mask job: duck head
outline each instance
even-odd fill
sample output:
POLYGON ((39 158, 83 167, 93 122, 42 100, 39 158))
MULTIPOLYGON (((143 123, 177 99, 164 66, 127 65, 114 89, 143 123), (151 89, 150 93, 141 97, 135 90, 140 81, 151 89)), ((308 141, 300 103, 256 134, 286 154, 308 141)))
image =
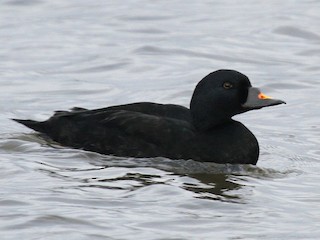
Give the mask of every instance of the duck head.
POLYGON ((252 110, 285 103, 283 100, 273 99, 265 95, 257 88, 252 87, 248 77, 239 72, 232 70, 219 70, 209 74, 198 83, 193 94, 190 105, 190 109, 194 126, 201 131, 205 131, 218 125, 231 121, 231 117, 237 114, 252 110))

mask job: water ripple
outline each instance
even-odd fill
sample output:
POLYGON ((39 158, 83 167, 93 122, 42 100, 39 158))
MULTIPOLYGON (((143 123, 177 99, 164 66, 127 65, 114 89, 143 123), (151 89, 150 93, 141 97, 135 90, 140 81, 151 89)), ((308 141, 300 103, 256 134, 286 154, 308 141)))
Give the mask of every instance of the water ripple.
POLYGON ((279 27, 274 30, 275 33, 284 35, 292 37, 301 38, 308 40, 315 41, 320 41, 320 35, 317 34, 306 30, 305 29, 301 29, 297 27, 289 26, 281 26, 283 27, 279 27))

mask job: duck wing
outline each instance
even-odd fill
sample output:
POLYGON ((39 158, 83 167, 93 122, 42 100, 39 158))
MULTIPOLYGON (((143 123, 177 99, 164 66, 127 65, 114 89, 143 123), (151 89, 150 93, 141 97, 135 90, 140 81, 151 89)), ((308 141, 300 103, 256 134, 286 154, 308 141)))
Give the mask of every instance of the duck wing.
POLYGON ((195 133, 194 127, 187 121, 166 117, 161 117, 153 115, 122 110, 118 111, 113 110, 108 113, 108 115, 101 123, 106 131, 105 134, 112 134, 106 145, 113 146, 112 149, 116 149, 115 155, 142 157, 149 157, 162 156, 172 158, 179 158, 178 154, 184 145, 183 143, 194 137, 195 133))
MULTIPOLYGON (((46 121, 42 122, 14 119, 14 120, 48 136, 55 141, 63 145, 73 147, 105 154, 111 154, 119 156, 149 157, 160 156, 178 158, 177 153, 177 149, 183 148, 183 143, 194 136, 195 130, 190 122, 179 115, 181 119, 172 117, 161 116, 160 111, 152 109, 152 111, 158 113, 158 115, 134 111, 122 110, 125 108, 129 109, 141 107, 144 112, 151 112, 150 108, 145 108, 145 105, 136 104, 132 106, 124 105, 95 110, 61 111, 56 112, 51 118, 46 121)), ((175 106, 167 107, 163 105, 158 108, 165 113, 161 115, 174 114, 175 106), (163 111, 163 109, 170 109, 170 111, 163 111)))
POLYGON ((101 109, 91 110, 91 112, 100 112, 110 110, 122 110, 134 112, 142 113, 155 116, 172 118, 191 122, 191 117, 190 110, 187 108, 179 105, 171 104, 161 104, 149 102, 137 102, 139 103, 135 103, 113 106, 101 109))

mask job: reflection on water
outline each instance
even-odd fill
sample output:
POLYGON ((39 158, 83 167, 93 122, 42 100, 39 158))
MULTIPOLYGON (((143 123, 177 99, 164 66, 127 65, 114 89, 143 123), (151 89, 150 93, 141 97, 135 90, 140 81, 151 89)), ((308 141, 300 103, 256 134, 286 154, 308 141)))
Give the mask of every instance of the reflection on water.
MULTIPOLYGON (((231 174, 225 165, 226 173, 221 173, 222 166, 220 166, 219 172, 205 173, 192 173, 192 169, 186 170, 190 173, 182 174, 180 169, 180 174, 169 171, 160 170, 156 171, 159 174, 149 174, 149 168, 157 168, 155 163, 151 163, 146 159, 142 162, 134 163, 135 159, 132 159, 131 166, 126 165, 130 170, 120 167, 122 164, 120 159, 114 160, 111 158, 107 161, 112 161, 113 167, 108 166, 85 169, 67 168, 56 168, 52 165, 41 163, 41 167, 37 170, 53 178, 57 178, 76 183, 79 189, 97 188, 106 189, 121 190, 125 191, 129 194, 139 189, 158 184, 162 184, 178 186, 183 189, 193 192, 196 197, 215 200, 235 202, 243 202, 241 196, 241 192, 236 192, 242 187, 246 187, 244 183, 238 182, 237 173, 231 174)), ((170 168, 170 160, 167 160, 167 167, 163 162, 159 168, 170 168)), ((176 168, 177 164, 173 163, 172 171, 176 168)), ((76 188, 72 184, 71 189, 76 188)), ((197 165, 196 161, 193 165, 197 165)))
POLYGON ((217 200, 224 201, 237 202, 241 202, 241 195, 239 195, 235 192, 232 192, 232 190, 237 190, 244 186, 246 186, 235 182, 237 181, 232 181, 232 176, 224 174, 190 174, 190 176, 198 180, 202 183, 201 185, 195 184, 185 184, 184 188, 190 191, 197 193, 197 196, 201 198, 217 200))
MULTIPOLYGON (((58 150, 69 152, 69 157, 64 156, 64 158, 84 160, 89 164, 86 168, 62 165, 58 165, 54 162, 48 163, 42 162, 37 162, 39 166, 36 170, 51 177, 60 179, 76 184, 66 187, 57 187, 60 189, 68 190, 81 189, 98 189, 121 190, 129 194, 147 186, 160 184, 173 185, 194 193, 196 198, 216 200, 236 203, 245 203, 247 193, 252 186, 248 186, 248 182, 254 178, 267 180, 272 179, 283 178, 292 174, 297 174, 297 171, 285 171, 283 172, 272 169, 261 168, 257 166, 245 165, 218 164, 214 163, 199 162, 191 160, 173 160, 160 157, 156 158, 130 158, 109 156, 101 155, 96 153, 64 148, 37 134, 28 134, 12 137, 11 148, 13 147, 16 151, 25 151, 19 145, 26 145, 21 140, 42 144, 46 148, 54 147, 58 150)), ((2 147, 10 149, 7 145, 2 147)), ((59 154, 57 152, 51 154, 59 154)))
POLYGON ((247 194, 254 185, 247 184, 254 179, 258 180, 279 179, 298 174, 298 171, 294 170, 279 171, 274 169, 262 168, 258 166, 222 164, 199 162, 191 160, 173 160, 160 157, 156 158, 131 158, 107 156, 96 153, 66 148, 61 146, 42 136, 35 133, 30 134, 16 135, 7 136, 5 139, 11 139, 1 144, 1 149, 12 153, 23 152, 27 153, 38 151, 40 155, 42 152, 33 144, 40 144, 48 151, 51 147, 50 155, 54 158, 52 162, 38 161, 34 161, 38 166, 35 170, 52 178, 56 178, 73 184, 69 186, 57 186, 57 190, 72 191, 76 189, 83 191, 96 191, 93 189, 99 189, 120 190, 129 194, 145 187, 160 184, 172 185, 194 193, 194 196, 201 199, 216 200, 237 203, 245 203, 247 198, 247 194), (77 161, 86 161, 86 166, 67 164, 63 163, 58 165, 54 155, 61 155, 63 153, 62 158, 66 161, 70 160, 77 161))

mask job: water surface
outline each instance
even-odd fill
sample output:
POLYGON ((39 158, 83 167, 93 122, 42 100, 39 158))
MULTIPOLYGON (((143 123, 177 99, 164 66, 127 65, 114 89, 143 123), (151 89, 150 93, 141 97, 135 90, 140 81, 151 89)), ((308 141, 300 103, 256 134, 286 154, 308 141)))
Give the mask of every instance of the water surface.
POLYGON ((320 176, 319 83, 320 67, 319 1, 307 1, 235 1, 229 3, 222 1, 113 1, 82 1, 9 0, 0 2, 0 61, 0 157, 1 161, 0 220, 1 239, 195 239, 320 239, 320 234, 320 176), (260 158, 256 166, 221 165, 188 161, 175 161, 163 158, 147 159, 120 158, 61 147, 41 139, 30 130, 13 122, 9 118, 28 118, 43 120, 50 116, 54 110, 64 110, 75 106, 93 108, 138 101, 150 101, 188 106, 193 89, 198 81, 207 74, 221 68, 235 69, 248 75, 254 85, 260 87, 267 94, 287 101, 287 105, 249 112, 235 118, 244 123, 258 138, 261 148, 260 158))

